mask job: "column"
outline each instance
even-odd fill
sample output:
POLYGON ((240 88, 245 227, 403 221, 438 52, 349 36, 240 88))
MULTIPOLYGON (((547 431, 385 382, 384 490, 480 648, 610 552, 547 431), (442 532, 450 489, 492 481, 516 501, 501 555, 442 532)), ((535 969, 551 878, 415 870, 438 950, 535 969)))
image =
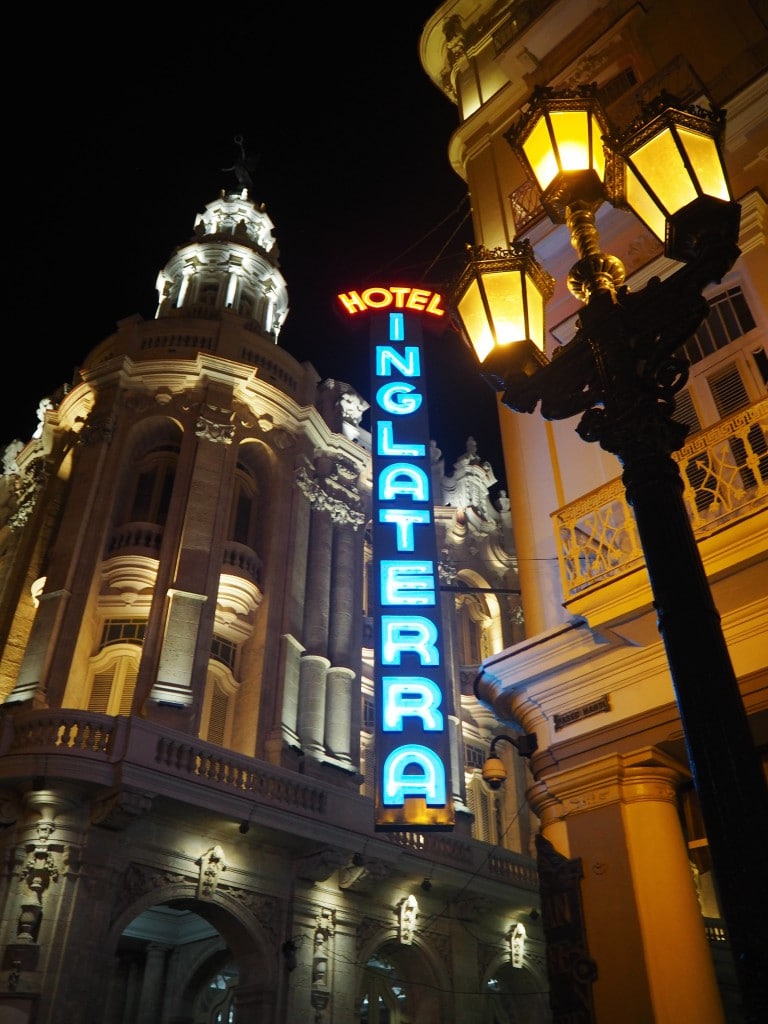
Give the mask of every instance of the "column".
POLYGON ((328 646, 328 635, 330 612, 330 589, 333 535, 333 529, 330 515, 323 510, 313 509, 311 519, 305 594, 305 602, 303 632, 303 641, 306 651, 310 654, 326 654, 328 646))
POLYGON ((327 658, 309 654, 302 656, 300 675, 300 692, 298 724, 300 742, 304 753, 317 759, 325 754, 325 731, 326 691, 327 672, 330 664, 327 658))
POLYGON ((151 943, 147 946, 145 967, 137 1017, 137 1024, 157 1024, 161 1019, 162 1004, 164 991, 165 964, 168 947, 157 943, 151 943))
POLYGON ((352 701, 352 683, 356 674, 350 669, 338 667, 329 667, 327 675, 327 684, 325 718, 325 741, 328 752, 338 759, 350 763, 351 759, 351 723, 352 701))
POLYGON ((358 590, 359 584, 357 573, 355 530, 349 523, 334 527, 331 577, 328 652, 332 664, 350 666, 356 653, 353 648, 355 641, 359 647, 359 636, 354 636, 357 607, 360 603, 358 590))
POLYGON ((647 1020, 665 1024, 688 1020, 703 1024, 723 1024, 724 1016, 677 806, 677 788, 688 775, 678 763, 654 747, 628 754, 612 754, 578 767, 549 775, 528 793, 535 812, 550 819, 552 836, 560 835, 563 824, 567 830, 567 849, 557 848, 558 854, 582 861, 581 891, 588 953, 598 970, 592 987, 596 1024, 646 1024, 647 1020))

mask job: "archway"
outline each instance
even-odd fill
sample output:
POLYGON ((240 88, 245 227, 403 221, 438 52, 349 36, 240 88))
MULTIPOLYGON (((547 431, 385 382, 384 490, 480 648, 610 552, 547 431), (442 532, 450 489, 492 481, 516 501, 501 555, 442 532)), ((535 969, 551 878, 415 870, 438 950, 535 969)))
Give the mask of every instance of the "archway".
POLYGON ((258 922, 241 907, 186 897, 133 908, 133 914, 126 913, 114 928, 115 948, 114 968, 108 984, 104 1024, 135 1024, 148 1019, 164 1024, 244 1024, 257 1012, 270 1020, 276 997, 276 956, 270 936, 266 936, 258 922))

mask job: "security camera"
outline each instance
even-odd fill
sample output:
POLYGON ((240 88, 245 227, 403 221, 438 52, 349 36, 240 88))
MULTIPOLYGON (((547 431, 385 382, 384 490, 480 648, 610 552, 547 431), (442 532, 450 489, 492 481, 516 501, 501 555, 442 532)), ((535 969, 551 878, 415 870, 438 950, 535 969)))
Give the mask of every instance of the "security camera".
POLYGON ((497 757, 491 755, 484 763, 482 769, 482 777, 492 790, 499 790, 507 778, 507 771, 502 761, 497 757))

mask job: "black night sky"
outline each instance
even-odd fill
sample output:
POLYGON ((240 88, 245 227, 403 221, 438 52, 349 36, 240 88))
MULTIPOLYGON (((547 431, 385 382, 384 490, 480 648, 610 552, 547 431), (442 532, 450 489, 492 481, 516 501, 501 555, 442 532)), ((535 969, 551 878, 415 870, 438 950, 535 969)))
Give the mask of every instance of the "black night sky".
MULTIPOLYGON (((251 195, 271 216, 291 306, 279 343, 300 360, 310 360, 321 376, 345 380, 369 397, 367 332, 348 334, 335 312, 336 293, 389 279, 441 289, 456 274, 471 236, 467 188, 448 163, 448 143, 459 119, 455 108, 425 75, 418 58, 419 31, 438 3, 399 0, 386 5, 336 4, 302 10, 284 3, 203 9, 122 7, 101 25, 76 25, 71 8, 36 22, 35 10, 17 16, 23 37, 34 39, 34 55, 12 83, 5 130, 15 156, 7 190, 13 240, 6 260, 11 272, 7 314, 6 368, 0 445, 32 436, 41 399, 72 380, 79 361, 127 315, 155 316, 155 278, 175 247, 190 240, 195 216, 224 188, 234 186, 235 136, 243 136, 246 154, 256 160, 251 195)), ((479 377, 472 355, 451 331, 426 340, 431 430, 450 471, 471 433, 499 478, 503 477, 494 393, 479 377)))

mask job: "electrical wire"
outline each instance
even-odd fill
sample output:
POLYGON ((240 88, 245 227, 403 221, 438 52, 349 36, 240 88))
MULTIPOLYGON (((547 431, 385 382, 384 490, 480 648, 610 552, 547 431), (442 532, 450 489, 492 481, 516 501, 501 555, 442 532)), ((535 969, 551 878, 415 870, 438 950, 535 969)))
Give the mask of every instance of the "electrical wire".
MULTIPOLYGON (((389 272, 397 266, 402 272, 403 268, 399 262, 430 238, 434 233, 458 215, 465 203, 470 202, 468 193, 461 200, 453 210, 427 232, 387 263, 379 267, 373 276, 379 277, 389 272)), ((426 270, 420 275, 424 280, 438 262, 461 228, 469 218, 470 214, 468 209, 446 243, 442 246, 437 255, 428 265, 426 270)))

